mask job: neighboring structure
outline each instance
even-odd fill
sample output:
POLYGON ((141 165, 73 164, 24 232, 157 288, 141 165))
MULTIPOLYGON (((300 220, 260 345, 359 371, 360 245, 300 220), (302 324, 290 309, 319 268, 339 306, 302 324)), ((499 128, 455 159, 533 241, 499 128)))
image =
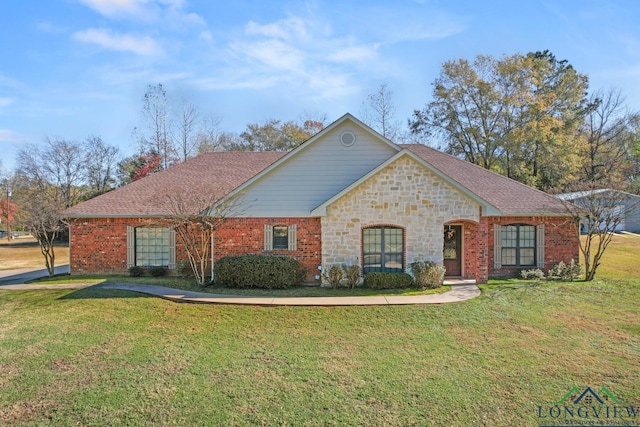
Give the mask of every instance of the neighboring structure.
MULTIPOLYGON (((614 217, 619 217, 619 222, 615 229, 616 232, 625 231, 636 233, 640 233, 640 196, 633 194, 611 189, 598 189, 594 190, 566 193, 556 195, 559 199, 570 202, 578 206, 584 207, 588 207, 593 203, 600 203, 603 208, 611 210, 610 215, 614 217)), ((581 231, 584 231, 585 226, 581 223, 581 231)))
POLYGON ((214 261, 229 254, 277 254, 295 257, 307 267, 310 280, 319 280, 320 270, 335 263, 360 264, 364 271, 406 271, 414 260, 429 260, 445 264, 447 275, 485 282, 489 276, 508 275, 523 269, 539 268, 547 270, 557 262, 578 259, 577 226, 561 200, 503 176, 423 145, 396 145, 348 113, 300 146, 287 153, 265 152, 225 152, 205 154, 75 206, 65 211, 70 223, 71 273, 123 273, 132 265, 173 267, 184 255, 163 218, 170 212, 168 199, 177 194, 205 194, 222 201, 233 200, 234 212, 214 233, 214 261))

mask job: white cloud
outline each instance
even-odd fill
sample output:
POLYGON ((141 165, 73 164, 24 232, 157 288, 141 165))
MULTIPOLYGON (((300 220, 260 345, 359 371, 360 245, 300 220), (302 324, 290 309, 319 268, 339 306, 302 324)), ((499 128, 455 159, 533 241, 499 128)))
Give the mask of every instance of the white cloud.
POLYGON ((148 36, 135 36, 127 34, 119 34, 107 29, 100 29, 91 28, 73 33, 73 38, 79 41, 92 44, 95 44, 107 49, 118 51, 132 52, 144 56, 155 56, 163 53, 162 49, 154 39, 148 36))
POLYGON ((6 129, 0 129, 0 142, 12 142, 12 143, 25 141, 25 138, 21 135, 13 131, 6 129))
POLYGON ((204 19, 197 14, 184 11, 185 2, 181 0, 77 0, 85 5, 106 17, 113 19, 129 19, 149 23, 157 23, 162 22, 167 26, 173 27, 185 25, 188 26, 198 26, 206 24, 204 19))
POLYGON ((278 38, 284 40, 305 40, 309 38, 308 31, 311 22, 305 22, 302 18, 293 17, 288 19, 279 21, 272 23, 263 25, 250 21, 245 28, 245 33, 248 35, 262 36, 270 38, 278 38))
POLYGON ((124 15, 136 15, 142 12, 142 5, 147 1, 131 0, 78 0, 82 3, 103 15, 109 17, 116 17, 124 15))
POLYGON ((201 39, 208 42, 213 41, 213 36, 211 32, 209 31, 202 31, 199 36, 200 38, 201 39))
POLYGON ((0 108, 6 107, 14 103, 14 99, 7 97, 0 97, 0 108))

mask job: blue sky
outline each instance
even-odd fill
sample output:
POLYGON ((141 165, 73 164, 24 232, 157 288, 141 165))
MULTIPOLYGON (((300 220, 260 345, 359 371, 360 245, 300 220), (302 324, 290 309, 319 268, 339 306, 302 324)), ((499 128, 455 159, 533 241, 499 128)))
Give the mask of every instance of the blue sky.
POLYGON ((397 119, 403 121, 431 99, 431 86, 444 61, 486 54, 497 56, 549 49, 558 59, 567 59, 577 70, 589 76, 591 89, 620 88, 632 110, 640 109, 640 1, 543 0, 495 1, 459 0, 328 1, 208 0, 5 0, 0 6, 0 156, 5 173, 15 167, 15 154, 23 143, 41 144, 45 137, 83 141, 88 135, 98 135, 130 156, 135 146, 130 133, 141 122, 142 97, 148 85, 162 83, 176 104, 185 99, 194 103, 202 116, 217 115, 222 130, 240 132, 249 124, 271 119, 295 120, 306 114, 326 114, 330 122, 347 112, 359 116, 364 99, 385 82, 393 93, 397 119))

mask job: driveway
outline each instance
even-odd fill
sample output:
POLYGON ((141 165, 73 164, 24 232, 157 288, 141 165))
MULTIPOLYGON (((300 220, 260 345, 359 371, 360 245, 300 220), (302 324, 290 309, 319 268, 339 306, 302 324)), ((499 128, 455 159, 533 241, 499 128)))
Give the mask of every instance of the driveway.
MULTIPOLYGON (((44 269, 28 269, 8 270, 0 271, 0 286, 20 284, 23 284, 28 281, 48 276, 48 271, 45 267, 44 269)), ((55 274, 69 274, 69 265, 63 265, 59 266, 56 266, 54 270, 55 274)))

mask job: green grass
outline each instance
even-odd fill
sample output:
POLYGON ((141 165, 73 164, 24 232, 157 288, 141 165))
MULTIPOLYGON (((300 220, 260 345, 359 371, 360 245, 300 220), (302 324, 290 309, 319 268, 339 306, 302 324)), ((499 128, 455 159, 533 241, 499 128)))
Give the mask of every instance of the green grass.
MULTIPOLYGON (((128 292, 99 289, 40 291, 0 291, 0 425, 209 425, 213 426, 276 425, 314 426, 335 425, 536 426, 544 423, 536 418, 537 405, 559 400, 572 386, 606 388, 622 401, 640 405, 640 313, 640 276, 605 277, 606 266, 601 281, 568 283, 492 282, 478 298, 462 303, 422 306, 349 307, 262 307, 181 304, 128 292)), ((617 246, 636 244, 616 241, 617 246)))
POLYGON ((336 289, 316 286, 303 286, 286 289, 238 289, 210 286, 202 287, 195 284, 192 279, 176 277, 152 277, 148 276, 136 277, 115 275, 101 276, 88 275, 84 276, 59 275, 52 278, 43 278, 29 282, 35 284, 51 284, 84 283, 92 284, 105 283, 127 283, 155 285, 186 290, 216 294, 269 297, 318 297, 351 296, 392 295, 423 295, 446 292, 450 290, 451 286, 443 286, 437 289, 428 290, 410 289, 384 289, 380 290, 357 287, 353 289, 342 287, 336 289))

